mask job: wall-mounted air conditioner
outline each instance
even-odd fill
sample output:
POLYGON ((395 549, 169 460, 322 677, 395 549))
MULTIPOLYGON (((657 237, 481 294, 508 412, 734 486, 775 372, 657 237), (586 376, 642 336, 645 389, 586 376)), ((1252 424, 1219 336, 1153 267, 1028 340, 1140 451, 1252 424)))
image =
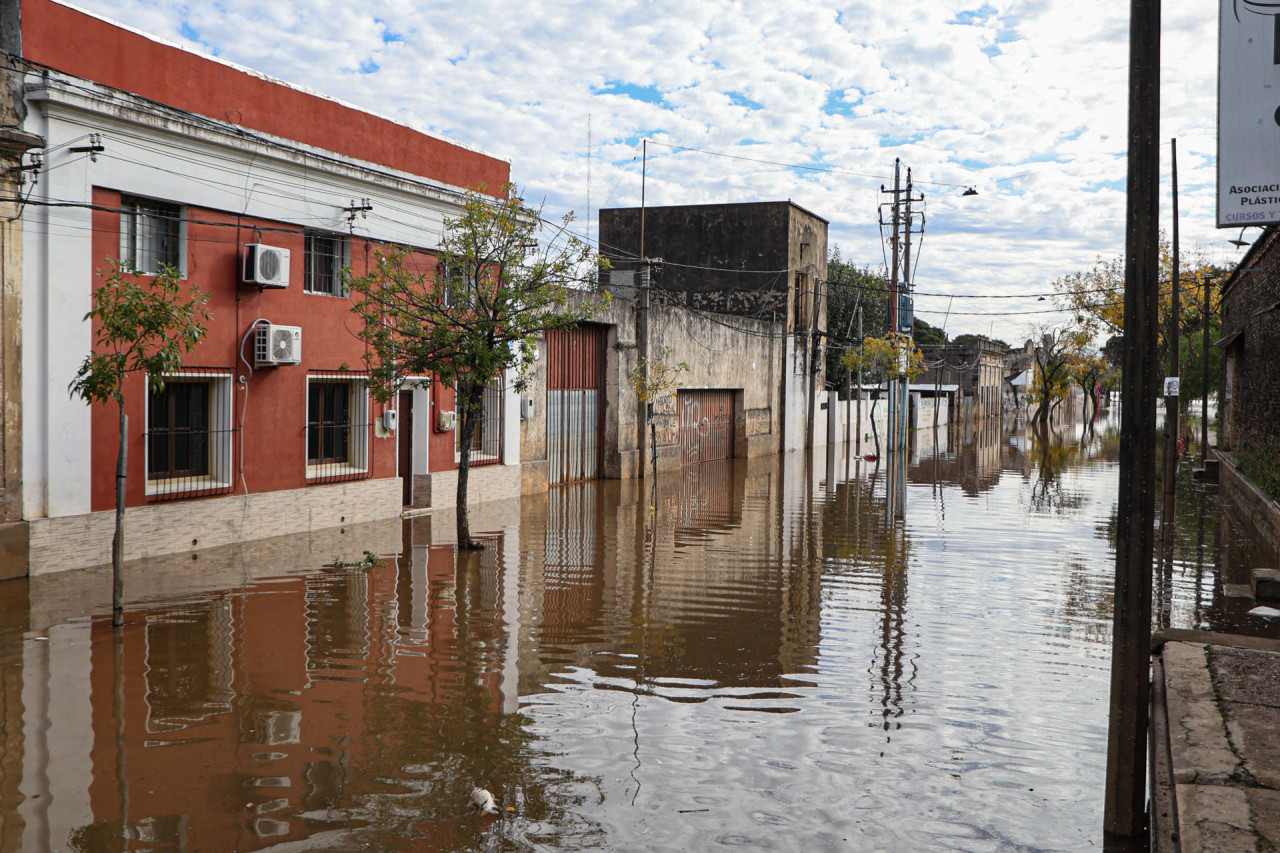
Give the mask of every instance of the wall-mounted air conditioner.
POLYGON ((247 285, 255 285, 265 288, 283 288, 288 286, 290 269, 290 250, 259 244, 248 244, 246 250, 243 277, 243 282, 247 285))
POLYGON ((262 324, 256 327, 254 352, 255 356, 255 366, 275 366, 301 363, 301 335, 303 330, 299 327, 262 324))
POLYGON ((456 426, 457 415, 455 411, 441 411, 439 414, 438 431, 442 432, 446 432, 454 430, 456 426))

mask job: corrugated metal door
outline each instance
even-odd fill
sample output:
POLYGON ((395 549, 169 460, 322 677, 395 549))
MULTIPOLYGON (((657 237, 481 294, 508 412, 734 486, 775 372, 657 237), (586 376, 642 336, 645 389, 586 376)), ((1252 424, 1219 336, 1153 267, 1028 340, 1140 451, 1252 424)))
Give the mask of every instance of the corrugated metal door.
POLYGON ((599 478, 604 406, 604 359, 606 326, 583 325, 573 329, 548 331, 545 338, 548 362, 547 429, 549 480, 552 484, 599 478))
POLYGON ((734 392, 727 390, 681 390, 678 395, 679 418, 679 438, 682 455, 682 465, 714 460, 732 458, 734 448, 734 392))

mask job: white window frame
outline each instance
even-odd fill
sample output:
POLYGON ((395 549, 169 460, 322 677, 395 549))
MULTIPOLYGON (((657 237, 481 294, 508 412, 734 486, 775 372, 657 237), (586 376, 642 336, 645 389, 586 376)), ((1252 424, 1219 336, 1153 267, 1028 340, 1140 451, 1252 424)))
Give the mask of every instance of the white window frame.
POLYGON ((161 200, 125 194, 121 197, 120 246, 119 255, 121 262, 138 274, 155 275, 159 272, 159 263, 150 263, 153 259, 147 256, 143 244, 144 222, 154 216, 144 210, 148 206, 158 209, 168 208, 174 213, 177 224, 177 244, 173 266, 178 269, 182 278, 187 277, 187 209, 183 205, 161 200))
MULTIPOLYGON (((350 441, 348 447, 348 459, 346 463, 312 463, 309 457, 308 441, 304 440, 302 451, 307 480, 353 477, 370 472, 371 439, 366 435, 359 441, 350 441)), ((310 387, 312 382, 333 383, 344 382, 349 383, 350 404, 348 409, 351 425, 368 425, 371 421, 371 402, 366 382, 368 377, 362 374, 349 376, 321 373, 316 375, 308 375, 305 399, 303 430, 305 435, 310 423, 310 387)))
MULTIPOLYGON (((234 424, 233 401, 233 377, 231 371, 199 370, 165 375, 165 384, 187 381, 210 382, 210 456, 209 473, 201 476, 151 479, 150 442, 144 441, 144 470, 147 476, 145 491, 146 496, 176 495, 192 491, 192 498, 206 496, 210 491, 230 490, 234 481, 233 450, 234 424)), ((144 435, 150 432, 150 390, 144 414, 144 435)))

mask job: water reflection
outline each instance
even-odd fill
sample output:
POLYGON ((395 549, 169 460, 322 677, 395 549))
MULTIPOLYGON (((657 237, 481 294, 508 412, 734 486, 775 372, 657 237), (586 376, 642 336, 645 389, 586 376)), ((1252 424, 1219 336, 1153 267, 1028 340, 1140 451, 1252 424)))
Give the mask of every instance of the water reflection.
MULTIPOLYGON (((797 457, 707 463, 646 483, 607 481, 561 487, 490 514, 485 551, 460 555, 433 535, 445 519, 407 522, 397 555, 370 569, 307 569, 279 576, 229 560, 212 576, 244 580, 133 602, 118 646, 102 603, 69 616, 80 580, 0 585, 0 851, 159 849, 705 849, 746 844, 787 849, 1076 849, 1100 845, 1117 447, 1109 424, 1037 436, 989 423, 917 434, 910 451, 867 466, 837 451, 813 462, 797 457), (467 791, 477 781, 496 793, 504 813, 482 818, 467 809, 467 791)), ((1227 630, 1253 619, 1225 591, 1257 556, 1205 487, 1187 484, 1179 494, 1177 538, 1161 586, 1170 623, 1227 630)), ((173 576, 163 563, 153 587, 173 576)))

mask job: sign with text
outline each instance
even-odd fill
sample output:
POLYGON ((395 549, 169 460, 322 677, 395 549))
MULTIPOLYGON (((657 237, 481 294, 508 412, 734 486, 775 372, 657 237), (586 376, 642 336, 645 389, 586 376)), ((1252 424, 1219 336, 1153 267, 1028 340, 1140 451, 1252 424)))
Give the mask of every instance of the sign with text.
POLYGON ((1217 226, 1221 228, 1280 223, 1280 7, 1272 0, 1220 0, 1217 226))
POLYGON ((1180 382, 1180 377, 1166 377, 1164 380, 1164 396, 1169 397, 1175 397, 1179 396, 1180 382))

